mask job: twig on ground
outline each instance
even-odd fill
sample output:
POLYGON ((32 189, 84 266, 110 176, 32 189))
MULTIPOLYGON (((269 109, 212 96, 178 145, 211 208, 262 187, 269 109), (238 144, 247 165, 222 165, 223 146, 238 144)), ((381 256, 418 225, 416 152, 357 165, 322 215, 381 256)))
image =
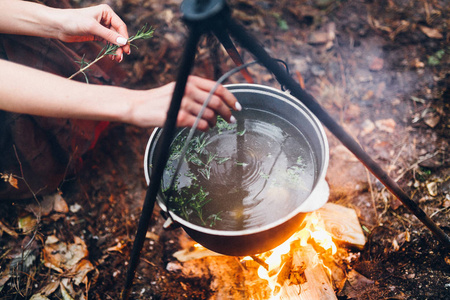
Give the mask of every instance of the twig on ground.
POLYGON ((419 164, 441 153, 441 150, 439 150, 435 152, 435 153, 427 155, 422 159, 417 161, 418 162, 414 163, 402 173, 396 178, 395 177, 394 181, 397 182, 407 173, 411 170, 418 167, 419 164))
POLYGON ((442 208, 436 211, 430 215, 430 218, 432 218, 439 213, 443 211, 448 210, 450 209, 450 207, 445 207, 443 208, 442 208))

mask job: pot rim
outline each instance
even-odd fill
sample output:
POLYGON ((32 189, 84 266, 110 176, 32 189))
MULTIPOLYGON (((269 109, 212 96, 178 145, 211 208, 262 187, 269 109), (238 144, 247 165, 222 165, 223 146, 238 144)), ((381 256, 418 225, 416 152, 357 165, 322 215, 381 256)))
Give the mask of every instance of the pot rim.
MULTIPOLYGON (((191 229, 211 235, 220 236, 240 236, 251 235, 277 227, 301 213, 307 213, 312 211, 308 209, 308 201, 310 201, 315 197, 312 197, 315 191, 321 188, 328 188, 325 178, 329 162, 329 147, 328 140, 322 125, 316 116, 300 101, 288 93, 279 90, 272 87, 256 84, 232 84, 224 85, 225 88, 257 89, 254 91, 265 91, 266 93, 275 94, 276 98, 288 102, 284 99, 281 99, 281 94, 291 99, 297 105, 296 109, 302 109, 316 126, 319 134, 323 142, 323 147, 324 161, 318 177, 315 185, 306 199, 296 208, 292 212, 277 220, 263 226, 240 230, 220 230, 208 228, 191 223, 181 218, 171 211, 168 211, 164 202, 157 197, 158 204, 162 210, 169 214, 173 221, 191 229)), ((144 159, 144 171, 147 184, 150 182, 149 165, 149 154, 156 136, 162 128, 155 127, 150 137, 146 147, 144 159)), ((326 197, 328 201, 328 193, 326 197)), ((327 202, 325 201, 322 205, 327 202)), ((295 105, 288 103, 290 105, 295 105)))

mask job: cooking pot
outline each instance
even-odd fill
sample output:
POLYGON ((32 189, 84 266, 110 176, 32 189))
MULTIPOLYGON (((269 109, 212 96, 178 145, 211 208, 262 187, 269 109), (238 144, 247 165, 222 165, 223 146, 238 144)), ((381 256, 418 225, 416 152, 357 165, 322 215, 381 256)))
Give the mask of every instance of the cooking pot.
MULTIPOLYGON (((273 88, 255 84, 233 84, 224 86, 232 92, 244 108, 265 111, 276 115, 284 119, 300 131, 308 142, 315 162, 315 172, 311 193, 296 207, 286 212, 285 216, 262 226, 239 230, 219 230, 196 225, 167 210, 164 195, 160 192, 157 197, 158 204, 165 215, 181 226, 196 242, 211 250, 222 254, 234 256, 243 256, 256 254, 271 250, 285 241, 300 228, 302 222, 307 213, 318 209, 327 202, 329 194, 329 187, 325 180, 329 159, 329 149, 327 139, 323 127, 315 116, 299 101, 286 92, 283 92, 273 88)), ((161 134, 161 128, 156 128, 149 139, 146 149, 144 163, 145 176, 147 183, 149 183, 152 165, 157 163, 154 156, 155 150, 161 134)), ((268 210, 268 215, 272 212, 268 210)))

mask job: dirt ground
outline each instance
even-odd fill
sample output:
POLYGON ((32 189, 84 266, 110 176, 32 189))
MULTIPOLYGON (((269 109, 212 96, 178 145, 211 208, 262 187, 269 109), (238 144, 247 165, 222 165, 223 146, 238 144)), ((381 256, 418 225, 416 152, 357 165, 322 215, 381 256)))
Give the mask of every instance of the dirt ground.
MULTIPOLYGON (((449 115, 450 99, 450 8, 445 0, 371 0, 362 1, 302 0, 296 1, 234 0, 229 2, 234 17, 263 44, 273 57, 286 61, 291 73, 397 182, 405 191, 446 233, 450 234, 449 214, 450 200, 449 115)), ((33 294, 36 299, 81 299, 119 299, 146 189, 143 166, 145 147, 152 130, 115 123, 100 139, 96 147, 84 157, 83 168, 74 176, 66 179, 60 191, 69 210, 53 210, 38 219, 26 205, 1 205, 0 299, 30 299, 33 294), (56 253, 43 254, 44 242, 54 235, 63 245, 70 245, 78 237, 92 267, 86 268, 87 277, 76 284, 77 275, 61 272, 44 265, 44 259, 56 253), (25 232, 26 222, 31 222, 33 230, 25 232)), ((368 241, 363 250, 341 248, 336 260, 344 274, 357 274, 335 289, 338 299, 450 299, 450 256, 433 235, 417 218, 387 191, 337 139, 328 133, 331 154, 327 180, 332 190, 329 201, 354 208, 368 241)), ((163 230, 164 220, 155 207, 131 294, 131 299, 268 299, 268 289, 252 270, 244 268, 235 257, 208 257, 194 262, 180 263, 173 256, 173 252, 192 246, 193 242, 181 229, 163 230)), ((129 76, 122 86, 139 89, 156 87, 174 80, 187 31, 180 17, 180 1, 106 0, 125 21, 131 35, 145 24, 155 27, 155 35, 151 40, 135 42, 137 46, 122 64, 129 76)), ((193 74, 214 78, 235 66, 223 50, 205 39, 200 45, 193 74)), ((270 74, 260 67, 252 67, 250 71, 256 82, 279 88, 270 74)), ((98 2, 90 0, 73 0, 73 6, 83 6, 98 2)), ((245 82, 241 75, 234 75, 227 83, 245 82)), ((250 61, 252 57, 242 49, 243 60, 250 61)))

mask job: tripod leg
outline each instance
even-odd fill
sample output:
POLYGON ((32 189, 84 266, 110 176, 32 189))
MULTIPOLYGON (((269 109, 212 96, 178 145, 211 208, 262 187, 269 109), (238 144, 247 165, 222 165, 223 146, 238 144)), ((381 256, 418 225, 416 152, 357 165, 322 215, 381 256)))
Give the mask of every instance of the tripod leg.
POLYGON ((187 42, 181 64, 170 106, 168 111, 167 116, 161 136, 161 141, 155 155, 157 164, 155 164, 151 174, 150 184, 147 190, 142 211, 139 222, 130 258, 129 266, 127 271, 125 287, 122 295, 122 299, 128 299, 137 267, 139 263, 141 251, 143 246, 159 188, 164 170, 169 156, 169 150, 176 128, 176 122, 188 77, 192 69, 195 60, 196 48, 201 35, 197 27, 192 27, 187 42))
MULTIPOLYGON (((225 29, 222 29, 214 28, 213 31, 216 36, 224 47, 231 58, 237 66, 241 66, 243 63, 243 61, 240 55, 232 41, 229 36, 225 31, 225 29)), ((247 69, 243 69, 242 68, 241 73, 245 79, 248 83, 254 83, 253 79, 247 69)))
POLYGON ((319 105, 315 99, 301 88, 279 65, 274 59, 270 57, 264 49, 257 42, 253 37, 248 34, 245 29, 230 18, 226 23, 230 32, 242 46, 252 53, 262 64, 276 76, 277 80, 289 90, 291 94, 305 104, 330 131, 364 164, 367 169, 385 185, 387 189, 403 203, 422 223, 428 227, 443 244, 446 248, 450 247, 450 237, 428 217, 425 213, 398 185, 359 145, 340 125, 336 123, 332 117, 319 105))

